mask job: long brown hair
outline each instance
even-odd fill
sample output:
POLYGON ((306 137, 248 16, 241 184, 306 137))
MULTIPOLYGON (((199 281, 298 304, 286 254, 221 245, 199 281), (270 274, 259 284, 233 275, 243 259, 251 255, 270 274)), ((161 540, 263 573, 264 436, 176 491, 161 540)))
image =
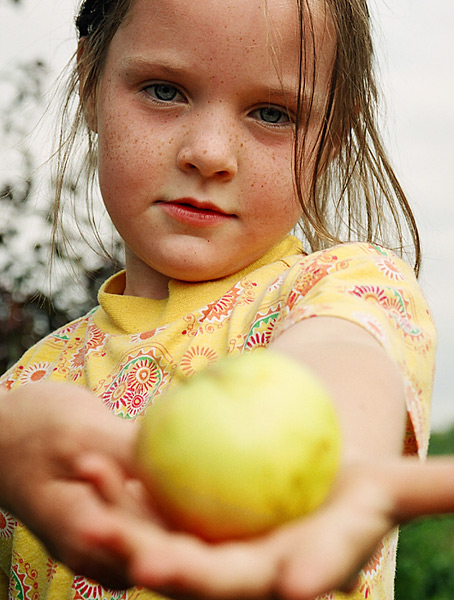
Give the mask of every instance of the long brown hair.
MULTIPOLYGON (((391 165, 378 129, 379 115, 379 97, 374 68, 374 57, 369 9, 366 0, 325 0, 326 9, 335 28, 337 48, 325 118, 319 133, 319 140, 310 194, 303 198, 300 184, 304 143, 304 131, 296 136, 295 151, 295 174, 303 215, 300 226, 313 251, 346 240, 364 240, 389 247, 401 254, 413 255, 415 272, 419 273, 421 258, 419 233, 410 205, 391 165), (332 148, 329 162, 323 159, 332 148)), ((309 0, 297 0, 300 19, 300 36, 307 41, 312 15, 309 0)), ((307 54, 302 43, 300 50, 300 61, 303 67, 300 71, 300 90, 304 88, 304 64, 307 54)), ((298 118, 296 128, 304 128, 305 118, 298 118)))
MULTIPOLYGON (((390 163, 378 130, 379 116, 379 97, 374 69, 374 57, 370 17, 367 0, 323 0, 326 14, 334 26, 337 39, 337 47, 330 92, 313 159, 315 165, 309 193, 303 196, 303 157, 306 153, 305 134, 310 115, 305 98, 306 83, 307 61, 313 60, 310 71, 316 78, 316 58, 313 22, 314 16, 313 0, 297 0, 300 30, 300 64, 298 104, 294 153, 294 172, 296 189, 303 213, 299 224, 309 251, 315 251, 336 243, 351 241, 366 241, 388 247, 403 255, 411 257, 417 275, 422 261, 418 230, 410 206, 390 163), (314 52, 306 52, 312 39, 314 52)), ((54 215, 54 240, 60 228, 60 212, 65 181, 80 132, 85 135, 88 145, 79 181, 85 180, 89 214, 93 214, 90 200, 96 173, 97 156, 96 136, 85 123, 84 110, 88 100, 95 97, 110 41, 126 18, 133 0, 84 0, 75 23, 80 37, 78 69, 74 66, 70 79, 64 106, 59 146, 54 215)), ((98 234, 98 243, 104 245, 98 234)))

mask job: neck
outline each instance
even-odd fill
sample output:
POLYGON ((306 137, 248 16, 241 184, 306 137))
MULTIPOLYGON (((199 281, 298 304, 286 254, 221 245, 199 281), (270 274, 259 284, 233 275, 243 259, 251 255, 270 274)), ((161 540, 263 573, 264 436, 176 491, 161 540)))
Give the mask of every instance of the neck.
POLYGON ((159 300, 167 298, 169 294, 168 285, 170 278, 158 272, 141 261, 137 260, 137 257, 126 249, 125 263, 126 269, 126 282, 125 289, 123 293, 125 295, 159 300))

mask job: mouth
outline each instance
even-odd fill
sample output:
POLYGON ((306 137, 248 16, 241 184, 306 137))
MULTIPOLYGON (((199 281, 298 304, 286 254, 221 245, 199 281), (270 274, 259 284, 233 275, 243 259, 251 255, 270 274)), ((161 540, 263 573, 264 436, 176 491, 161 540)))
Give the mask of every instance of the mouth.
POLYGON ((201 201, 191 198, 181 198, 167 203, 169 204, 173 204, 185 207, 190 210, 193 210, 201 212, 214 213, 227 215, 230 214, 221 209, 217 206, 209 202, 201 201))
POLYGON ((201 226, 215 226, 235 217, 235 215, 224 211, 217 206, 209 202, 203 202, 190 198, 182 198, 171 201, 164 201, 159 203, 165 213, 176 220, 186 224, 201 226))

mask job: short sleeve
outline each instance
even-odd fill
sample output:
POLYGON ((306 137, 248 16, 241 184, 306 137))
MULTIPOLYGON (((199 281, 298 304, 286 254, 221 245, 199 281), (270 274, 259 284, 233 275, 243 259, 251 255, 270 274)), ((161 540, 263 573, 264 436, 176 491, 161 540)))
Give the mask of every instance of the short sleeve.
POLYGON ((275 325, 273 337, 277 337, 284 330, 303 319, 324 316, 341 318, 358 324, 374 336, 400 368, 404 378, 408 418, 404 452, 425 456, 427 452, 430 426, 430 405, 433 382, 436 341, 436 334, 431 315, 412 269, 403 261, 391 252, 371 244, 355 243, 342 245, 304 257, 298 264, 292 267, 291 284, 284 309, 275 325))

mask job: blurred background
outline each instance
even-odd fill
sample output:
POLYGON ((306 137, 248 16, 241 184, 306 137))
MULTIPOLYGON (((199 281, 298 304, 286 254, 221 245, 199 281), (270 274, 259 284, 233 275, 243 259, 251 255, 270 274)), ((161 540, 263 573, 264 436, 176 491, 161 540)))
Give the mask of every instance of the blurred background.
MULTIPOLYGON (((74 17, 78 0, 0 0, 0 374, 32 344, 51 330, 84 312, 95 303, 97 287, 113 267, 110 262, 87 249, 77 231, 71 237, 72 251, 58 247, 52 277, 52 295, 49 279, 50 189, 54 183, 47 159, 53 146, 62 85, 59 76, 75 49, 74 17)), ((454 266, 451 258, 454 220, 453 174, 454 170, 454 70, 452 66, 454 57, 454 0, 370 0, 374 23, 379 73, 385 101, 384 127, 396 170, 413 206, 421 231, 424 251, 421 284, 432 310, 439 334, 439 340, 433 404, 431 453, 454 453, 454 374, 454 320, 451 315, 454 304, 454 266)), ((396 600, 452 600, 454 596, 454 525, 451 516, 438 519, 428 519, 405 527, 401 537, 396 600)), ((70 184, 66 193, 75 197, 82 229, 89 236, 88 218, 83 207, 83 191, 70 184)), ((112 244, 114 255, 119 257, 119 247, 114 238, 112 244)), ((100 211, 100 227, 108 231, 100 211)))

